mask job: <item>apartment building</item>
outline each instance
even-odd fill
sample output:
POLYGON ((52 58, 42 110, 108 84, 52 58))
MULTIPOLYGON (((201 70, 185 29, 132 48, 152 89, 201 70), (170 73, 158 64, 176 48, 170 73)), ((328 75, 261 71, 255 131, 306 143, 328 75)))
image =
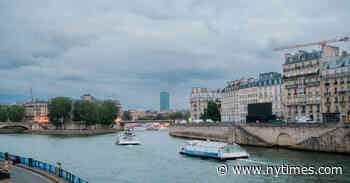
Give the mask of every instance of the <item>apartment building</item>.
POLYGON ((239 104, 239 99, 238 94, 240 86, 240 80, 238 80, 228 81, 226 87, 222 90, 221 109, 221 120, 225 122, 225 121, 230 122, 234 121, 236 122, 240 121, 239 104))
POLYGON ((295 121, 302 117, 308 117, 312 120, 318 121, 322 120, 321 109, 321 98, 320 83, 319 70, 320 72, 322 61, 321 63, 322 52, 312 51, 314 52, 299 51, 293 55, 291 54, 285 54, 285 62, 282 67, 283 67, 283 91, 284 115, 287 121, 295 121))
POLYGON ((258 79, 254 78, 242 78, 239 80, 235 80, 227 82, 227 86, 223 89, 222 96, 221 119, 223 121, 239 123, 245 123, 248 112, 248 104, 263 103, 272 103, 272 111, 278 118, 282 118, 283 114, 282 95, 282 77, 280 73, 272 72, 258 74, 259 75, 258 79))
POLYGON ((239 117, 239 121, 235 121, 237 122, 244 123, 246 122, 246 118, 248 114, 248 104, 252 104, 257 103, 257 79, 255 78, 249 78, 247 79, 241 80, 240 85, 240 87, 238 93, 238 101, 239 105, 238 107, 239 117))
POLYGON ((191 119, 194 120, 199 120, 200 118, 201 113, 203 113, 205 108, 207 107, 208 102, 216 102, 220 108, 221 104, 221 90, 212 90, 209 88, 192 88, 190 99, 190 107, 191 119))
POLYGON ((282 94, 282 76, 280 73, 274 72, 270 72, 266 73, 263 73, 259 74, 259 78, 256 85, 257 87, 257 94, 258 100, 257 98, 257 103, 272 103, 272 112, 277 118, 282 119, 283 119, 283 115, 282 94))
POLYGON ((343 56, 339 56, 327 57, 323 59, 323 65, 321 74, 322 104, 322 116, 324 122, 336 122, 340 121, 345 122, 350 122, 350 57, 344 52, 343 56))
POLYGON ((46 101, 37 100, 33 100, 31 101, 26 102, 22 105, 25 107, 25 120, 30 121, 34 121, 40 123, 47 123, 48 121, 48 102, 46 101))
POLYGON ((307 117, 313 121, 323 121, 321 108, 322 106, 321 100, 322 100, 320 80, 320 73, 322 69, 323 59, 330 57, 339 56, 339 48, 337 47, 328 46, 324 45, 321 51, 315 51, 309 52, 300 50, 294 54, 285 54, 285 63, 282 65, 283 69, 283 93, 284 115, 287 121, 296 121, 302 117, 307 117))

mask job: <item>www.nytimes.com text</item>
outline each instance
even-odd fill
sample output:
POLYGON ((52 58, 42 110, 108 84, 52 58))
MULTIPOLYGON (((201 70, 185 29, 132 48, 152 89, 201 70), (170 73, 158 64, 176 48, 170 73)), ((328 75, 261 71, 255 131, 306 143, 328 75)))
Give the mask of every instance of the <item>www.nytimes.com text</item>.
POLYGON ((228 175, 252 175, 275 176, 292 175, 319 176, 326 176, 343 175, 343 166, 321 166, 317 167, 313 166, 289 165, 283 164, 285 165, 277 165, 273 166, 269 165, 264 166, 248 165, 233 165, 223 164, 217 167, 217 173, 219 176, 228 175))

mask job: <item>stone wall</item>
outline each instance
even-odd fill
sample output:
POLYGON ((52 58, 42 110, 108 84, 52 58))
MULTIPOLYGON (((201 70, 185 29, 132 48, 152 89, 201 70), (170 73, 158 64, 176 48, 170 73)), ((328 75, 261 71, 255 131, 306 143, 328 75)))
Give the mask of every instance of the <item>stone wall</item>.
POLYGON ((184 137, 200 139, 207 139, 232 142, 239 144, 268 147, 277 146, 286 147, 294 149, 318 151, 350 153, 350 127, 342 124, 262 124, 236 125, 218 125, 209 124, 205 125, 182 125, 172 126, 170 129, 170 135, 181 137, 184 137))
POLYGON ((170 127, 170 135, 187 138, 200 139, 207 139, 219 141, 227 141, 227 140, 230 136, 231 132, 229 131, 231 130, 229 126, 211 126, 207 125, 199 126, 192 126, 182 125, 180 126, 174 126, 170 127))

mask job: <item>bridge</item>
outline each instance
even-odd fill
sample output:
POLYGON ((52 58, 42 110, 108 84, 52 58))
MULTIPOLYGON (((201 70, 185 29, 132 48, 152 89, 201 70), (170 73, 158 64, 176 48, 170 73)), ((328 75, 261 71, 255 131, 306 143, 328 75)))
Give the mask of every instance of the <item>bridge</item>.
POLYGON ((21 127, 28 130, 31 130, 32 128, 33 123, 27 122, 0 122, 0 129, 10 127, 21 127))
POLYGON ((124 126, 126 124, 131 124, 129 123, 138 124, 153 123, 170 123, 170 124, 174 122, 173 120, 134 120, 126 121, 123 120, 119 122, 121 126, 124 126))

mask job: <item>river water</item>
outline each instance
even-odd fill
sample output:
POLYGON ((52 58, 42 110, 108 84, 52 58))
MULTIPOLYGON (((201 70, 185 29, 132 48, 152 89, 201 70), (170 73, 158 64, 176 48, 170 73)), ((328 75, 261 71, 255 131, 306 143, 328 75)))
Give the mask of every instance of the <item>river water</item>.
POLYGON ((243 147, 250 153, 251 157, 246 160, 232 160, 225 162, 229 165, 279 165, 283 164, 302 165, 331 165, 335 164, 343 166, 343 175, 331 176, 292 176, 282 175, 278 176, 246 175, 234 175, 229 171, 227 176, 218 176, 216 169, 223 163, 215 160, 197 158, 184 156, 178 153, 179 145, 185 141, 184 139, 170 137, 167 131, 137 131, 136 134, 143 143, 141 146, 122 146, 114 145, 118 134, 111 134, 94 136, 72 137, 18 134, 12 135, 0 135, 0 151, 5 152, 11 152, 22 156, 31 157, 46 162, 52 163, 61 162, 63 167, 69 171, 86 179, 91 183, 163 183, 167 182, 172 183, 219 183, 248 182, 315 182, 319 183, 326 182, 350 182, 350 156, 335 154, 312 152, 305 152, 282 149, 265 148, 257 147, 243 147))

